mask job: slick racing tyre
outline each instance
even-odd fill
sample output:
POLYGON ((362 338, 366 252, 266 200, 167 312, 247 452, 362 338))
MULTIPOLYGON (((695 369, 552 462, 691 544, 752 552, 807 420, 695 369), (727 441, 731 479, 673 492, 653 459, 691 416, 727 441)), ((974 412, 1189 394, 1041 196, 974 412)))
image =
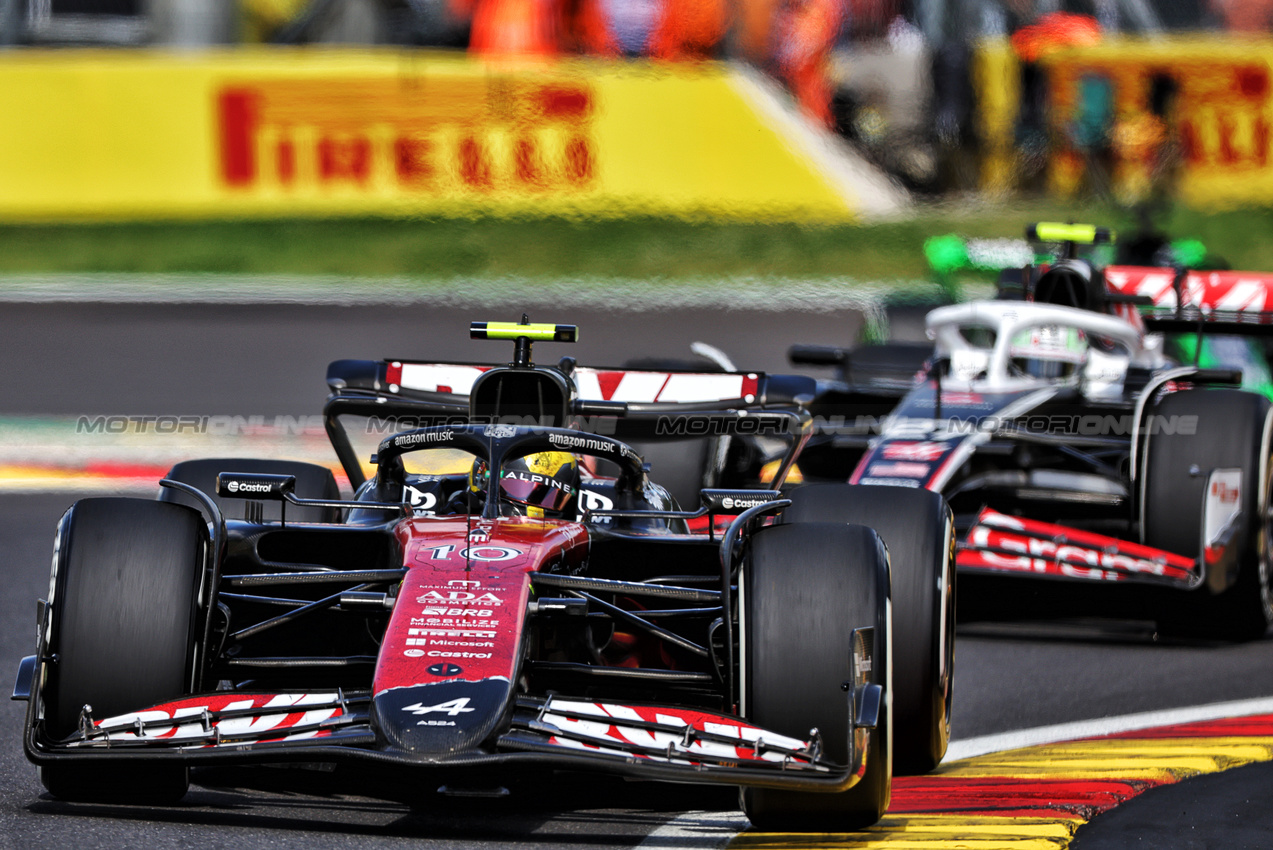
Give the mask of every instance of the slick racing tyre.
POLYGON ((943 759, 950 737, 955 629, 954 527, 952 513, 940 494, 912 488, 834 484, 810 484, 791 491, 792 504, 783 514, 783 522, 845 522, 870 526, 881 536, 890 554, 893 616, 894 771, 896 775, 920 775, 933 769, 943 759))
MULTIPOLYGON (((46 736, 59 741, 77 730, 82 708, 91 705, 91 716, 98 721, 191 694, 195 683, 199 594, 208 544, 206 523, 198 513, 182 506, 140 499, 98 498, 78 501, 63 517, 58 530, 49 603, 52 613, 46 653, 55 657, 42 692, 46 736)), ((41 781, 54 796, 67 800, 164 803, 179 800, 189 787, 186 767, 166 761, 90 764, 47 764, 40 767, 41 781)))
MULTIPOLYGON (((293 475, 296 477, 295 496, 309 499, 338 500, 340 494, 332 472, 325 467, 300 461, 226 458, 190 460, 176 464, 166 477, 193 486, 213 498, 225 518, 244 518, 248 500, 216 496, 216 480, 219 473, 230 472, 293 475)), ((286 512, 287 521, 322 523, 335 523, 341 520, 341 510, 337 508, 287 505, 286 512)), ((198 508, 197 500, 174 488, 162 488, 159 500, 198 508)), ((272 521, 280 520, 282 505, 278 501, 263 502, 263 520, 272 521)))
MULTIPOLYGON (((744 717, 760 727, 806 741, 812 728, 819 729, 827 756, 844 765, 851 757, 849 693, 844 686, 850 679, 851 635, 854 628, 874 628, 871 681, 888 689, 890 671, 887 602, 889 585, 887 555, 877 535, 869 528, 831 523, 799 524, 768 527, 755 534, 740 580, 740 647, 744 717)), ((742 808, 756 828, 773 831, 843 831, 861 829, 878 821, 888 806, 891 789, 891 748, 890 701, 886 693, 877 728, 870 730, 866 774, 846 792, 826 793, 750 788, 742 790, 742 808)))
POLYGON ((1237 390, 1188 390, 1167 395, 1151 411, 1163 423, 1188 421, 1183 417, 1193 417, 1197 424, 1192 433, 1152 433, 1147 436, 1140 494, 1142 531, 1145 544, 1196 559, 1202 547, 1202 515, 1208 476, 1215 469, 1239 469, 1243 475, 1239 526, 1231 544, 1239 547, 1237 580, 1217 594, 1207 585, 1190 592, 1170 594, 1157 617, 1160 631, 1169 635, 1239 641, 1259 639, 1273 622, 1273 595, 1270 591, 1269 521, 1260 514, 1268 503, 1270 402, 1262 396, 1237 390))

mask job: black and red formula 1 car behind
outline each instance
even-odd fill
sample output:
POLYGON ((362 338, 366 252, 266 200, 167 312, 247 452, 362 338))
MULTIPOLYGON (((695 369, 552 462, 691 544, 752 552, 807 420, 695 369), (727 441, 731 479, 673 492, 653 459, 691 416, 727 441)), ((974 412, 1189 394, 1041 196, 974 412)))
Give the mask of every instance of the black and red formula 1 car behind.
POLYGON ((1076 244, 1111 239, 1108 230, 1083 225, 1041 224, 1030 228, 1032 238, 1063 243, 1058 259, 1023 269, 1015 287, 1002 287, 998 299, 942 306, 925 317, 931 344, 895 343, 849 351, 812 347, 793 348, 794 362, 835 366, 836 378, 820 382, 809 405, 816 431, 799 464, 805 479, 920 488, 942 493, 954 509, 961 539, 956 565, 964 581, 961 606, 979 616, 1047 616, 1092 613, 1153 620, 1162 634, 1243 641, 1263 636, 1273 621, 1273 590, 1270 583, 1270 442, 1273 435, 1267 364, 1247 342, 1273 334, 1273 274, 1097 265, 1076 256, 1076 244))
POLYGON ((681 511, 622 437, 767 433, 790 444, 774 486, 779 487, 809 434, 809 418, 791 396, 811 382, 753 373, 668 374, 533 365, 532 340, 574 341, 573 326, 532 325, 476 323, 474 338, 516 340, 514 362, 498 367, 394 361, 338 361, 329 368, 328 429, 356 494, 343 501, 329 469, 289 461, 203 460, 179 464, 162 483, 161 499, 93 498, 74 503, 57 527, 50 594, 40 605, 38 647, 22 664, 14 696, 29 700, 24 745, 50 793, 67 800, 172 802, 187 792, 190 767, 257 763, 356 764, 398 772, 423 803, 443 787, 498 788, 508 777, 558 769, 603 772, 643 779, 739 786, 745 813, 758 825, 793 830, 855 829, 875 822, 888 805, 893 769, 922 772, 941 760, 949 736, 953 530, 949 511, 936 493, 843 486, 815 502, 780 490, 703 490, 700 505, 681 511), (895 511, 878 532, 852 521, 883 500, 895 511), (356 443, 369 431, 381 434, 367 478, 356 443), (898 540, 891 563, 883 538, 898 540))

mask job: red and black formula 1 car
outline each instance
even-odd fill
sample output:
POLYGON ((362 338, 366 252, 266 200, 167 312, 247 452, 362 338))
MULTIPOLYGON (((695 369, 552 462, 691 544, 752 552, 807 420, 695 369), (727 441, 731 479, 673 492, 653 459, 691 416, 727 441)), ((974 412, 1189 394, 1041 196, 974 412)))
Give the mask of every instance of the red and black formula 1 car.
POLYGON ((1059 260, 1024 270, 1016 291, 1001 291, 998 299, 939 307, 926 316, 929 344, 895 343, 849 351, 797 346, 793 361, 835 366, 837 378, 821 382, 811 405, 817 431, 799 462, 804 478, 923 488, 944 494, 954 510, 962 541, 956 563, 966 581, 962 598, 981 613, 981 588, 1003 589, 1006 577, 1066 581, 1017 587, 1007 608, 1001 593, 988 594, 994 614, 1056 614, 1073 610, 1152 618, 1166 634, 1242 640, 1263 636, 1273 619, 1270 579, 1270 439, 1273 433, 1266 362, 1247 356, 1250 336, 1273 334, 1273 274, 1120 266, 1101 268, 1075 256, 1075 243, 1110 238, 1108 231, 1088 226, 1040 224, 1031 236, 1066 244, 1059 260), (1095 596, 1086 590, 1097 583, 1109 589, 1095 596))
POLYGON ((893 770, 925 771, 941 760, 949 736, 954 542, 950 512, 937 494, 842 486, 817 502, 771 490, 703 490, 700 505, 684 511, 648 476, 648 465, 617 435, 770 434, 790 443, 776 487, 808 438, 810 424, 782 380, 761 374, 662 374, 532 365, 532 340, 574 341, 573 326, 533 325, 474 324, 474 338, 517 340, 514 361, 498 367, 389 361, 337 361, 329 369, 328 429, 356 494, 343 501, 329 469, 289 461, 203 460, 179 464, 162 483, 160 500, 97 498, 75 502, 58 525, 49 598, 40 604, 38 651, 22 663, 14 696, 29 700, 24 746, 50 793, 65 799, 160 802, 184 795, 191 767, 236 763, 356 763, 407 771, 423 800, 441 786, 494 787, 514 772, 590 770, 647 779, 740 786, 744 810, 757 825, 794 830, 860 828, 876 821, 888 805, 893 770), (892 493, 898 514, 876 531, 857 523, 856 506, 892 493), (355 443, 368 432, 382 434, 367 479, 355 443), (890 558, 881 537, 907 539, 906 557, 890 558))

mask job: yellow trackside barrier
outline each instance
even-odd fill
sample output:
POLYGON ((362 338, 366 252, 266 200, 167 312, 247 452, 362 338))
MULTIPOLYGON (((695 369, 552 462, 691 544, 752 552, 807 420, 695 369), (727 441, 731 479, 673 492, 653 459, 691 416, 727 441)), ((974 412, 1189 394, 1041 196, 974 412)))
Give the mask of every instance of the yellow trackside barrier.
POLYGON ((977 129, 982 145, 980 186, 984 193, 994 196, 1007 195, 1015 186, 1016 154, 1014 143, 1014 128, 1020 96, 1020 70, 1010 45, 1006 39, 986 39, 979 43, 973 57, 971 72, 975 95, 977 129))
MULTIPOLYGON (((1185 202, 1197 205, 1266 203, 1273 199, 1273 164, 1270 160, 1270 126, 1273 121, 1273 39, 1241 39, 1230 35, 1116 43, 1059 53, 1046 59, 1055 128, 1060 132, 1080 108, 1082 86, 1108 85, 1114 102, 1110 144, 1113 189, 1127 200, 1147 196, 1157 185, 1176 188, 1185 202), (1156 115, 1152 107, 1156 90, 1165 115, 1156 115)), ((1052 184, 1064 189, 1074 168, 1075 150, 1062 143, 1053 159, 1052 184)))
POLYGON ((168 54, 139 51, 7 51, 0 55, 0 111, 6 118, 0 138, 0 219, 359 214, 421 215, 509 214, 722 216, 787 220, 846 221, 860 211, 854 191, 825 159, 820 161, 756 95, 762 88, 725 64, 686 65, 568 61, 501 65, 424 51, 261 49, 201 54, 168 54))
MULTIPOLYGON (((1273 39, 1226 36, 1172 36, 1149 40, 1111 38, 1098 46, 1058 49, 1039 60, 1047 79, 1050 149, 1047 176, 1050 190, 1065 195, 1099 180, 1121 201, 1139 201, 1156 193, 1173 194, 1194 207, 1273 203, 1273 39), (1097 151, 1089 140, 1096 128, 1105 139, 1097 151)), ((1019 101, 1020 69, 1006 40, 981 44, 975 64, 980 128, 983 144, 983 187, 998 192, 1012 187, 1015 153, 1011 148, 1019 101)))

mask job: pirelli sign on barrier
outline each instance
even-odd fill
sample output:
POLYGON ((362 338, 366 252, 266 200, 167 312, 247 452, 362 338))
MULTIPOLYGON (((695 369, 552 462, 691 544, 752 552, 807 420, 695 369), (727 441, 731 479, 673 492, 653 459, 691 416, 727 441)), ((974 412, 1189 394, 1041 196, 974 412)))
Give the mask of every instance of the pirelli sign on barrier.
MULTIPOLYGON (((1049 116, 1049 188, 1064 195, 1090 185, 1093 154, 1108 170, 1112 190, 1123 201, 1142 199, 1159 190, 1173 193, 1190 205, 1269 203, 1273 198, 1273 39, 1218 35, 1213 37, 1170 36, 1153 40, 1111 39, 1097 46, 1057 49, 1040 58, 1046 75, 1049 116)), ((1019 96, 1019 68, 1006 41, 981 44, 977 60, 980 131, 984 142, 983 186, 996 190, 1011 189, 1012 148, 1019 96)))
POLYGON ((0 55, 0 105, 6 125, 0 136, 0 219, 259 215, 544 213, 621 215, 632 213, 839 221, 853 218, 858 207, 852 192, 815 156, 802 155, 784 123, 756 102, 756 88, 729 66, 563 62, 516 65, 486 64, 460 56, 412 51, 334 51, 278 49, 183 55, 135 51, 7 51, 0 55))

